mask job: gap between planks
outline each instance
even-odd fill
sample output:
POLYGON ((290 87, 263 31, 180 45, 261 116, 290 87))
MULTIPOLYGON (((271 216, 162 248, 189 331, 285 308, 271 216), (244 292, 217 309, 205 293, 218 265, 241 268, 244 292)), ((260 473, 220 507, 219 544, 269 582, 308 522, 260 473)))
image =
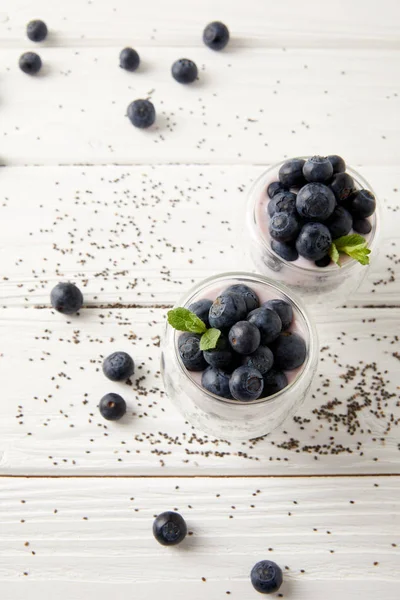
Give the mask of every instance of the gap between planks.
POLYGON ((219 475, 215 474, 205 475, 163 475, 159 474, 149 475, 126 475, 122 474, 118 475, 50 475, 34 475, 0 474, 0 480, 3 479, 290 479, 345 478, 370 478, 377 477, 381 478, 400 477, 400 473, 360 473, 348 474, 335 473, 333 474, 305 474, 293 475, 289 474, 285 475, 219 475))

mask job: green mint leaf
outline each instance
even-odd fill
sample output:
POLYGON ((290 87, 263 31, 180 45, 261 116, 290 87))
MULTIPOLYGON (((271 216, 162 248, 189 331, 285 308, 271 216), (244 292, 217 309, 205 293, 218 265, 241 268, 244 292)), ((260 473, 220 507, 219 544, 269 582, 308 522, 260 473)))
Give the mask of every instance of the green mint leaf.
POLYGON ((352 234, 344 236, 334 240, 335 245, 339 252, 343 250, 343 248, 349 248, 357 246, 366 246, 366 241, 364 237, 358 234, 352 234))
POLYGON ((368 265, 370 261, 368 256, 371 252, 372 251, 368 248, 364 247, 356 247, 352 248, 348 248, 346 252, 346 253, 361 264, 364 265, 368 265))
POLYGON ((216 346, 219 338, 221 334, 220 330, 213 328, 209 328, 202 336, 200 342, 200 350, 204 351, 207 350, 214 349, 216 346))
POLYGON ((206 326, 202 320, 193 313, 185 308, 179 307, 172 310, 168 311, 167 318, 170 325, 174 328, 180 331, 184 331, 188 332, 201 334, 206 331, 206 326))
POLYGON ((338 265, 340 267, 341 267, 339 259, 339 255, 340 256, 337 248, 334 241, 332 243, 329 249, 329 255, 332 261, 338 265))

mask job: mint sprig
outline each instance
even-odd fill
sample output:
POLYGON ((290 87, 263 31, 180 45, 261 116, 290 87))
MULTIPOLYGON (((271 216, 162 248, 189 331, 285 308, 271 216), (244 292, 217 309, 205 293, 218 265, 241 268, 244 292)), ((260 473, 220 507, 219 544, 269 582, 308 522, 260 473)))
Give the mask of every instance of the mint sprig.
POLYGON ((329 255, 334 262, 340 266, 339 259, 340 253, 345 254, 356 260, 363 265, 369 265, 369 255, 371 251, 367 246, 367 242, 365 238, 358 234, 351 234, 349 235, 343 236, 333 241, 329 250, 329 255))
POLYGON ((203 321, 194 313, 187 309, 182 307, 179 307, 168 311, 167 316, 168 323, 176 330, 198 334, 202 334, 200 341, 200 350, 204 351, 212 349, 216 347, 221 331, 215 328, 208 329, 203 321))

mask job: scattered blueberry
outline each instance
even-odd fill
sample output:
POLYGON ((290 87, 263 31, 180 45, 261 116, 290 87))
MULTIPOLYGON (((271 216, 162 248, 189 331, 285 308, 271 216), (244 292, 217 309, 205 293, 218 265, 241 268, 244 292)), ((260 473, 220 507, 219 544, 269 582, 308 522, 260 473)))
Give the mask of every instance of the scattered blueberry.
POLYGON ((236 400, 247 401, 255 400, 261 396, 263 389, 263 378, 260 372, 253 368, 244 365, 238 368, 232 373, 229 384, 231 393, 236 400))
POLYGON ((120 53, 119 57, 120 63, 120 67, 126 70, 131 71, 135 71, 138 67, 140 63, 140 59, 139 55, 135 49, 129 47, 125 47, 120 53))
POLYGON ((334 175, 330 184, 330 187, 334 194, 338 203, 344 203, 347 199, 355 190, 355 186, 353 178, 347 173, 341 172, 334 175))
POLYGON ((278 337, 282 329, 282 322, 277 312, 265 307, 261 307, 256 309, 248 314, 247 320, 254 325, 260 330, 261 338, 261 345, 268 345, 278 337))
POLYGON ((331 259, 329 255, 327 254, 322 258, 318 260, 315 261, 315 264, 317 267, 324 268, 330 265, 331 263, 331 259))
POLYGON ((200 349, 200 343, 201 335, 187 332, 183 332, 178 339, 178 346, 179 354, 185 367, 191 371, 202 371, 208 366, 204 358, 203 353, 200 349))
POLYGON ((279 180, 283 186, 287 187, 287 188, 299 186, 305 183, 303 172, 303 168, 306 160, 296 158, 287 161, 280 167, 279 174, 279 180))
POLYGON ((83 304, 83 296, 80 290, 75 284, 68 282, 60 282, 52 289, 50 298, 53 308, 59 312, 70 315, 78 312, 81 308, 83 304))
POLYGON ((216 369, 229 370, 233 362, 233 352, 229 343, 227 336, 221 334, 218 340, 216 347, 213 349, 207 350, 203 352, 204 358, 208 364, 216 369))
POLYGON ((33 75, 39 72, 42 66, 42 62, 40 56, 33 52, 27 52, 22 54, 19 60, 19 66, 22 71, 27 74, 33 75))
POLYGON ((269 232, 272 238, 281 242, 288 242, 294 240, 297 236, 300 230, 300 225, 296 215, 284 212, 274 213, 269 222, 269 232))
POLYGON ((365 235, 370 233, 372 228, 372 226, 369 220, 367 219, 354 219, 353 222, 353 227, 354 231, 360 234, 365 235))
POLYGON ((122 418, 126 412, 126 403, 124 399, 118 394, 114 393, 108 393, 100 399, 99 408, 100 412, 103 417, 107 420, 114 421, 118 420, 122 418))
POLYGON ((211 327, 219 329, 229 329, 238 321, 242 320, 246 317, 247 311, 246 302, 243 295, 235 293, 222 293, 213 303, 209 312, 209 322, 211 327))
POLYGON ((306 345, 304 339, 296 333, 290 332, 285 332, 280 334, 278 338, 273 343, 271 347, 274 355, 274 366, 278 369, 285 371, 293 370, 299 367, 304 363, 306 356, 306 345))
POLYGON ((265 307, 275 311, 279 316, 281 320, 282 324, 282 329, 283 331, 287 330, 290 326, 293 320, 293 310, 291 305, 287 302, 281 299, 271 299, 262 304, 262 307, 265 307))
POLYGON ((336 155, 330 155, 326 158, 328 158, 332 165, 334 174, 339 173, 345 172, 346 170, 346 164, 344 160, 340 156, 336 155))
POLYGON ((41 42, 47 37, 48 31, 46 24, 41 20, 31 20, 27 25, 27 36, 31 41, 36 42, 41 42))
POLYGON ((273 198, 268 204, 268 214, 272 217, 275 213, 284 212, 290 214, 296 214, 296 196, 294 193, 285 191, 283 192, 277 192, 273 198))
POLYGON ((347 201, 346 206, 353 216, 359 219, 363 219, 369 217, 375 212, 376 204, 375 196, 368 190, 364 189, 361 189, 352 194, 347 201))
POLYGON ((230 379, 230 375, 223 371, 217 369, 210 366, 202 373, 202 377, 201 382, 202 386, 209 392, 221 397, 231 399, 232 395, 230 391, 229 383, 230 379))
POLYGON ((203 322, 209 329, 209 322, 208 317, 210 308, 212 304, 212 301, 208 299, 201 299, 201 300, 194 302, 187 308, 192 312, 198 316, 203 322))
POLYGON ((297 195, 296 204, 297 211, 300 216, 306 220, 322 222, 330 217, 335 209, 336 203, 335 197, 331 189, 327 186, 321 183, 309 183, 300 189, 297 195))
POLYGON ((229 40, 229 31, 227 27, 222 22, 216 21, 207 25, 204 30, 203 35, 203 41, 205 45, 214 50, 218 51, 223 49, 227 44, 229 40))
POLYGON ((332 177, 333 173, 333 165, 327 157, 314 156, 306 160, 303 169, 303 174, 305 178, 308 182, 318 182, 323 183, 327 181, 332 177))
POLYGON ((187 531, 187 526, 185 521, 179 513, 168 511, 157 516, 153 524, 153 534, 156 540, 161 544, 166 546, 179 544, 186 537, 187 531))
POLYGON ((326 225, 330 232, 333 240, 346 235, 351 231, 353 224, 353 220, 351 215, 345 208, 341 206, 337 206, 334 211, 330 218, 326 221, 326 225))
POLYGON ((287 191, 287 189, 278 181, 274 181, 268 186, 267 193, 270 198, 273 198, 276 193, 287 191))
POLYGON ((329 229, 324 225, 320 223, 306 223, 302 228, 296 242, 296 248, 299 254, 305 258, 311 260, 318 260, 324 257, 328 252, 332 242, 332 238, 329 229))
POLYGON ((171 70, 173 78, 178 82, 182 84, 186 84, 191 83, 196 80, 198 74, 198 70, 196 64, 192 61, 188 59, 179 59, 173 63, 171 70))
POLYGON ((256 564, 251 571, 251 582, 256 591, 264 594, 268 594, 276 592, 280 589, 283 581, 282 571, 278 565, 272 561, 268 560, 263 560, 256 564))
POLYGON ((244 360, 243 364, 249 367, 251 367, 259 371, 263 375, 267 373, 273 366, 274 358, 272 351, 266 346, 259 346, 256 351, 251 354, 246 356, 244 360))
POLYGON ((259 329, 253 324, 248 321, 239 321, 231 327, 229 334, 229 341, 232 348, 239 354, 244 355, 252 354, 260 346, 261 335, 259 329))
POLYGON ((284 242, 280 242, 275 240, 271 240, 271 246, 272 250, 279 256, 285 260, 291 262, 297 260, 299 255, 295 247, 291 245, 284 242))
POLYGON ((260 303, 257 294, 248 286, 244 284, 235 284, 228 287, 222 294, 237 293, 243 296, 246 303, 247 311, 249 312, 259 307, 260 303))
POLYGON ((154 124, 156 116, 154 105, 148 100, 139 99, 132 102, 128 107, 127 111, 128 117, 133 125, 138 128, 147 128, 154 124))
POLYGON ((273 368, 269 371, 263 375, 264 382, 263 397, 267 397, 271 396, 285 388, 288 384, 288 380, 284 372, 278 371, 273 368))
POLYGON ((134 362, 130 355, 125 352, 117 351, 106 357, 103 363, 103 374, 109 379, 113 381, 125 381, 134 374, 134 362))

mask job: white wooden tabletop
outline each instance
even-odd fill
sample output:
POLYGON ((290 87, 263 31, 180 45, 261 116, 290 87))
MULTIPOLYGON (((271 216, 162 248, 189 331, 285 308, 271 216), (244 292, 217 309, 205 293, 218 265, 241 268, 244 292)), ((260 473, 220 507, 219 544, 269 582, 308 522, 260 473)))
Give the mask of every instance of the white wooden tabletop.
POLYGON ((295 600, 398 600, 400 581, 399 468, 400 446, 400 214, 399 187, 400 147, 400 6, 397 0, 320 0, 265 2, 258 0, 148 0, 142 4, 130 0, 3 0, 0 7, 0 230, 1 326, 0 371, 3 392, 0 407, 0 590, 1 599, 114 600, 258 598, 249 581, 250 567, 263 558, 273 558, 285 570, 281 596, 295 600), (254 270, 243 246, 243 216, 248 186, 270 164, 288 156, 339 153, 372 183, 382 208, 380 252, 359 289, 344 308, 315 313, 322 348, 318 376, 302 410, 268 438, 242 443, 217 440, 192 429, 165 397, 159 369, 159 344, 166 311, 190 285, 209 275, 233 269, 254 270), (151 537, 153 515, 172 508, 181 511, 192 533, 180 548, 164 549, 151 537), (85 306, 78 317, 66 318, 50 309, 49 294, 57 280, 74 280, 84 291, 85 306), (133 385, 107 383, 101 372, 102 358, 114 350, 128 350, 138 367, 133 385), (156 127, 149 131, 134 130, 126 116, 127 104, 139 97, 151 97, 158 115, 156 127), (108 391, 121 391, 128 402, 128 415, 121 423, 107 423, 98 415, 97 402, 108 391), (223 52, 212 52, 201 43, 203 26, 218 18, 230 27, 231 42, 223 52), (183 56, 197 61, 200 80, 191 86, 179 86, 170 75, 171 62, 183 56), (20 53, 33 49, 41 55, 44 67, 37 77, 28 77, 17 68, 20 53), (118 54, 126 44, 137 48, 143 62, 136 73, 125 72, 118 67, 118 54), (51 33, 44 43, 35 45, 26 38, 25 26, 33 17, 45 20, 51 33))

